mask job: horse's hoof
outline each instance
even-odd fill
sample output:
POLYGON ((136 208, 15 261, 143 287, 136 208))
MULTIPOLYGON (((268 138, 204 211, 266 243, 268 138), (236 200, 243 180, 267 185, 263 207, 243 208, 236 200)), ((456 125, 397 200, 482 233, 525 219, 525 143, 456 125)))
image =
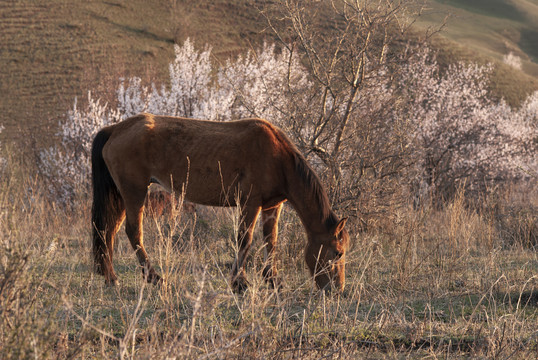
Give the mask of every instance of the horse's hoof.
POLYGON ((105 269, 106 268, 104 263, 96 261, 95 261, 93 265, 93 272, 98 275, 105 276, 107 275, 105 269))
POLYGON ((159 275, 154 271, 150 271, 146 278, 147 282, 154 285, 159 285, 163 283, 163 280, 161 276, 159 275))
POLYGON ((263 277, 268 284, 274 289, 280 290, 282 287, 281 283, 276 274, 276 273, 271 266, 266 266, 263 271, 262 273, 263 277))
POLYGON ((147 280, 152 284, 158 286, 162 285, 164 282, 163 278, 161 276, 157 275, 150 280, 147 280))
POLYGON ((267 280, 271 288, 277 290, 277 291, 281 291, 283 287, 281 282, 279 279, 275 278, 271 278, 267 280))
POLYGON ((235 294, 242 294, 248 287, 248 282, 245 277, 244 275, 237 275, 234 280, 233 278, 232 284, 232 288, 235 294))
POLYGON ((114 287, 118 284, 118 280, 116 276, 112 277, 107 277, 105 278, 105 282, 106 286, 110 287, 114 287))
POLYGON ((262 274, 263 278, 267 281, 274 277, 272 266, 268 265, 263 269, 262 274))
POLYGON ((272 289, 276 289, 278 290, 282 289, 282 285, 276 274, 276 273, 271 266, 267 265, 263 270, 262 275, 265 280, 269 285, 272 289))

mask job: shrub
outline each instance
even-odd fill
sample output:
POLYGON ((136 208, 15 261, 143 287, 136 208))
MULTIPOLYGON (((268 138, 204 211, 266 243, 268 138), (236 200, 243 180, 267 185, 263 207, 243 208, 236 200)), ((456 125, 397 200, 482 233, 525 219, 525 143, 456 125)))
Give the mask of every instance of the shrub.
POLYGON ((102 127, 119 121, 120 117, 119 111, 110 109, 107 104, 101 104, 100 100, 93 98, 91 92, 88 92, 88 104, 85 110, 79 110, 76 99, 72 110, 68 111, 66 120, 61 122, 59 135, 60 143, 56 146, 45 150, 40 153, 38 167, 40 172, 47 184, 51 196, 59 203, 65 205, 73 205, 78 196, 86 197, 90 189, 90 168, 91 145, 94 136, 102 127))
POLYGON ((522 61, 520 57, 511 52, 509 53, 504 55, 503 58, 503 62, 508 65, 511 66, 516 69, 521 70, 522 68, 522 61))

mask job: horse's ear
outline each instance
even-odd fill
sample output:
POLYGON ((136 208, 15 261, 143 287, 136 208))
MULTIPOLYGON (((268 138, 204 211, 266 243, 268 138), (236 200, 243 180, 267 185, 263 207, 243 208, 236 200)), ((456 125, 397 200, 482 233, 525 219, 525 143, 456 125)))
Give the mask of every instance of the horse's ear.
POLYGON ((343 230, 346 223, 348 219, 346 216, 345 218, 343 218, 335 225, 334 230, 333 232, 335 236, 338 236, 342 230, 343 230))

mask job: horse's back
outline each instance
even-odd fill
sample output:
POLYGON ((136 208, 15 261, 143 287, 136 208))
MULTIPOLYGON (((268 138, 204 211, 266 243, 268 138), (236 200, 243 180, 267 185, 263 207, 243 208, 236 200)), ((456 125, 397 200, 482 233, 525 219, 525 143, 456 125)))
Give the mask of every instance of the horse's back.
POLYGON ((264 119, 252 118, 225 122, 155 115, 143 113, 127 119, 110 127, 114 129, 113 138, 126 140, 126 144, 135 146, 138 141, 148 140, 149 136, 157 140, 169 142, 184 142, 190 144, 206 143, 211 140, 216 140, 218 145, 222 142, 232 146, 252 140, 252 142, 263 142, 264 138, 274 140, 275 134, 280 133, 279 129, 264 119))
POLYGON ((194 202, 215 205, 222 203, 222 196, 232 188, 242 184, 250 188, 243 191, 278 192, 270 187, 279 187, 283 180, 282 160, 287 152, 294 150, 279 129, 264 120, 258 119, 248 119, 226 122, 220 122, 141 114, 114 125, 113 131, 109 141, 104 150, 104 156, 108 166, 117 170, 116 177, 131 175, 129 181, 146 183, 153 178, 167 188, 182 191, 182 185, 186 184, 187 197, 194 202))

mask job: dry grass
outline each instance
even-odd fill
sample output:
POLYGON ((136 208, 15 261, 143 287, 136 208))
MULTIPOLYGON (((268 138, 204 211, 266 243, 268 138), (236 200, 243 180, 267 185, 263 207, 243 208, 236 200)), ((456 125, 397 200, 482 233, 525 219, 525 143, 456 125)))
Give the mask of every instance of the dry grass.
MULTIPOLYGON (((178 210, 160 217, 149 214, 145 219, 146 243, 151 258, 167 281, 160 287, 146 286, 124 233, 119 236, 115 262, 120 284, 113 288, 105 286, 103 279, 91 273, 89 208, 87 200, 69 211, 53 207, 41 193, 41 184, 10 160, 2 176, 0 201, 0 358, 253 358, 436 358, 441 357, 534 358, 538 353, 538 263, 536 247, 514 231, 511 240, 505 236, 507 228, 493 216, 468 210, 462 194, 443 210, 401 210, 392 226, 380 231, 358 234, 352 246, 347 267, 347 287, 342 295, 327 295, 316 290, 302 260, 304 236, 299 222, 290 208, 283 213, 279 258, 284 287, 278 293, 264 284, 261 275, 263 251, 258 233, 249 263, 250 289, 241 296, 232 293, 229 284, 229 273, 234 254, 234 238, 237 215, 233 209, 198 208, 197 214, 184 214, 178 210)), ((496 204, 518 204, 513 198, 498 198, 496 204)), ((515 217, 510 221, 526 224, 536 220, 536 212, 532 220, 515 217)), ((498 205, 497 215, 503 211, 498 205)))

